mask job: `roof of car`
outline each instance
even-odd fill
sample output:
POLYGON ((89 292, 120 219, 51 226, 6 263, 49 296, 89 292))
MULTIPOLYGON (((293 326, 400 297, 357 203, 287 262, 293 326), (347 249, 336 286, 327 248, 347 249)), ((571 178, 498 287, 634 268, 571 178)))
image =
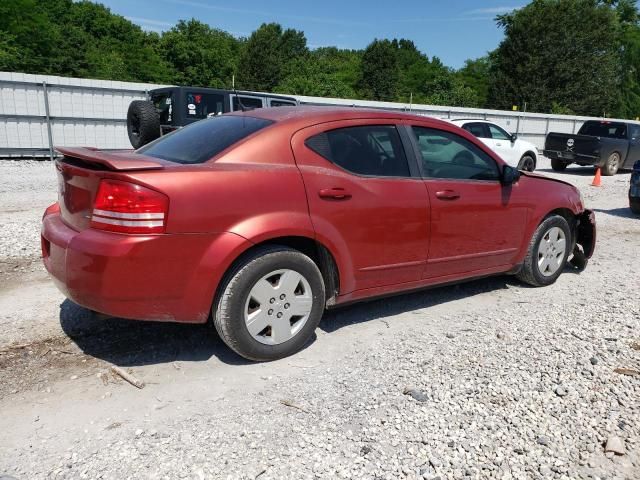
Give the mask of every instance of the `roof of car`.
POLYGON ((243 112, 237 111, 229 115, 242 115, 266 119, 278 122, 298 122, 310 124, 321 123, 329 121, 353 119, 365 119, 369 118, 384 119, 428 120, 431 122, 446 124, 441 120, 431 117, 422 116, 403 112, 354 107, 299 106, 286 107, 266 108, 250 110, 243 112))

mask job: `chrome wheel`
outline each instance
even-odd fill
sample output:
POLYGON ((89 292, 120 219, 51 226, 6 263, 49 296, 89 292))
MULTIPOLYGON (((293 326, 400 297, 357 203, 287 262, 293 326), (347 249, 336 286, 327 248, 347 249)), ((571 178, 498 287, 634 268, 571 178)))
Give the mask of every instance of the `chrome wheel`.
POLYGON ((554 275, 563 264, 566 252, 567 245, 565 233, 560 227, 552 227, 542 237, 538 247, 537 262, 539 271, 543 276, 548 277, 554 275))
POLYGON ((256 282, 251 289, 245 303, 244 312, 245 324, 251 336, 258 342, 269 345, 276 345, 286 342, 298 334, 308 320, 312 310, 313 298, 310 284, 304 276, 294 270, 282 269, 269 273, 256 282))

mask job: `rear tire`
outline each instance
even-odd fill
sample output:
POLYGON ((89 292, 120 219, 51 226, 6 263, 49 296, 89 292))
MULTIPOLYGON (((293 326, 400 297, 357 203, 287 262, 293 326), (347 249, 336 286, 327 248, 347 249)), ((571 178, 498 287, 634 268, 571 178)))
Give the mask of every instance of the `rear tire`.
POLYGON ((161 135, 159 115, 153 103, 149 101, 134 100, 129 106, 127 114, 127 130, 130 142, 135 150, 156 139, 161 135))
POLYGON ((215 328, 222 339, 231 349, 246 359, 257 361, 269 361, 289 356, 303 348, 312 336, 324 312, 325 304, 325 289, 321 272, 311 258, 298 251, 282 246, 268 246, 258 249, 238 263, 226 276, 221 285, 221 294, 214 304, 213 319, 215 328))
POLYGON ((612 152, 609 156, 607 160, 601 168, 601 172, 603 176, 612 176, 616 174, 620 166, 620 154, 616 152, 612 152))
POLYGON ((570 227, 566 220, 561 215, 552 215, 543 220, 534 233, 530 242, 523 266, 516 277, 522 281, 536 287, 549 285, 555 282, 565 268, 572 243, 570 227))
POLYGON ((567 169, 568 164, 558 159, 551 159, 551 166, 554 171, 563 171, 567 169))

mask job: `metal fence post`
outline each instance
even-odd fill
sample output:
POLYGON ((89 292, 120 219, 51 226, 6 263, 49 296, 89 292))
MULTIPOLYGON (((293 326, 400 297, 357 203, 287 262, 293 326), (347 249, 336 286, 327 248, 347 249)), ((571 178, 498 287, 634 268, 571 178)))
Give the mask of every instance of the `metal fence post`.
POLYGON ((45 116, 46 120, 48 137, 49 151, 49 157, 52 162, 54 160, 53 137, 52 133, 49 102, 48 96, 47 85, 45 81, 42 82, 44 96, 45 112, 45 116))
POLYGON ((574 119, 573 122, 573 126, 572 133, 575 134, 576 130, 577 122, 578 121, 574 119))
POLYGON ((520 129, 520 123, 521 117, 522 116, 518 115, 517 120, 516 135, 519 135, 520 129))
POLYGON ((549 129, 550 119, 548 116, 546 119, 545 136, 549 133, 549 129))

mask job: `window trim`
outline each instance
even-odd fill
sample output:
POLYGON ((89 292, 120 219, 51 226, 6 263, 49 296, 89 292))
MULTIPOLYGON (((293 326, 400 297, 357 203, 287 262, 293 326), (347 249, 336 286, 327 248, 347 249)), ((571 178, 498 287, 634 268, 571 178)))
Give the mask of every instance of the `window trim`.
POLYGON ((369 179, 400 180, 422 180, 420 172, 418 168, 412 147, 411 141, 404 130, 404 125, 398 124, 394 122, 388 123, 379 123, 374 119, 367 119, 368 123, 361 123, 350 125, 333 126, 330 128, 319 131, 304 137, 303 142, 304 147, 331 165, 348 174, 355 177, 369 179), (320 154, 307 145, 307 140, 321 134, 325 134, 332 131, 349 128, 356 128, 359 127, 394 127, 398 134, 400 141, 400 147, 403 149, 409 170, 409 176, 396 176, 368 175, 350 171, 320 154))
POLYGON ((501 178, 503 166, 490 154, 480 145, 483 143, 469 132, 467 133, 477 139, 478 143, 473 142, 463 137, 455 132, 432 126, 409 123, 404 126, 410 138, 413 152, 421 177, 422 181, 440 181, 467 182, 478 182, 494 184, 496 183, 501 184, 501 178), (484 179, 470 179, 450 178, 432 177, 425 175, 422 159, 422 154, 420 150, 417 138, 413 131, 413 128, 424 128, 446 133, 458 137, 471 143, 475 146, 494 162, 498 174, 498 178, 492 180, 484 179))

